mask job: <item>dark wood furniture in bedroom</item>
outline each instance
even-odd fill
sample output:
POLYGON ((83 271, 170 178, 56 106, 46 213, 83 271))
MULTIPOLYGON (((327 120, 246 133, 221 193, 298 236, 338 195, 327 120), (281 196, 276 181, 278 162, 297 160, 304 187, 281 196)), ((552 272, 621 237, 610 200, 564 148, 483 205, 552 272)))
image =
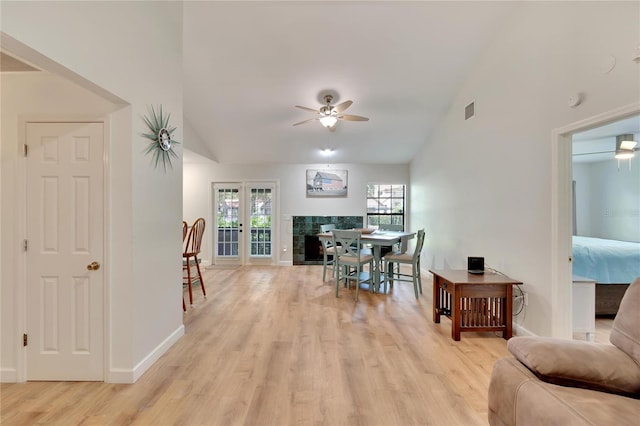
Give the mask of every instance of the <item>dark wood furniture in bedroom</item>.
POLYGON ((488 272, 481 274, 472 274, 465 270, 429 270, 433 275, 433 321, 439 324, 441 314, 450 317, 452 324, 452 338, 456 341, 460 341, 460 333, 466 331, 501 331, 504 339, 512 338, 512 285, 523 284, 506 276, 488 272))
POLYGON ((622 298, 630 284, 600 284, 596 283, 595 294, 596 303, 595 310, 595 316, 615 316, 618 310, 622 298))

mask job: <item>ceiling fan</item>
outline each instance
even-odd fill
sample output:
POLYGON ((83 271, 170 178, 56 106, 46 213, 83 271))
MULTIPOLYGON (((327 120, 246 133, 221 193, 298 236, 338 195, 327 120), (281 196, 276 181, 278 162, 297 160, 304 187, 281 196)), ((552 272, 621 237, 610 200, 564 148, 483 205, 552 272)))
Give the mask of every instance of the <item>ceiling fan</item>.
POLYGON ((614 153, 614 158, 619 160, 632 159, 637 151, 640 151, 640 147, 637 147, 638 142, 634 140, 634 134, 624 134, 616 136, 616 145, 615 150, 599 151, 595 152, 591 152, 577 153, 572 156, 581 156, 597 154, 601 154, 614 153))
POLYGON ((317 120, 325 127, 333 130, 335 125, 339 120, 350 121, 368 121, 370 118, 355 115, 343 114, 341 113, 351 106, 353 102, 348 100, 336 105, 330 105, 333 99, 332 95, 326 94, 324 98, 326 105, 321 107, 319 110, 314 109, 297 105, 295 107, 305 110, 317 113, 316 117, 293 124, 295 126, 317 120))
POLYGON ((616 137, 616 144, 615 159, 630 159, 634 157, 634 152, 640 150, 640 148, 636 147, 637 143, 634 139, 633 134, 624 134, 616 137))

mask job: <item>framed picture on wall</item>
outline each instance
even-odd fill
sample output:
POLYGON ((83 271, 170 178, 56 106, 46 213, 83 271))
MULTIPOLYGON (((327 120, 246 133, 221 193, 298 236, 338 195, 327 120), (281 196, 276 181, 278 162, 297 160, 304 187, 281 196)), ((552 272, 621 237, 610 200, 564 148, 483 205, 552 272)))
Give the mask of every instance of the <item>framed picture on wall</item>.
POLYGON ((307 197, 343 197, 347 196, 347 182, 348 174, 347 170, 337 169, 326 170, 314 169, 306 169, 306 189, 307 197))

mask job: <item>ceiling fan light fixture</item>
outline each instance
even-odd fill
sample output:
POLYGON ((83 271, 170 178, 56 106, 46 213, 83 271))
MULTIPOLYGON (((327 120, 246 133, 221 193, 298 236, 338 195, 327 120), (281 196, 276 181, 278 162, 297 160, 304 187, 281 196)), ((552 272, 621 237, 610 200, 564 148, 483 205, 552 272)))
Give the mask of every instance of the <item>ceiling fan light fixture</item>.
POLYGON ((630 159, 634 157, 635 146, 637 145, 637 141, 634 140, 633 134, 625 134, 616 136, 616 145, 615 158, 620 160, 623 159, 630 159))
POLYGON ((633 150, 623 149, 618 149, 620 150, 616 150, 615 157, 615 158, 619 160, 630 159, 634 157, 634 153, 633 150))
POLYGON ((337 122, 337 118, 331 115, 322 116, 319 120, 324 127, 329 128, 333 127, 336 123, 337 122))

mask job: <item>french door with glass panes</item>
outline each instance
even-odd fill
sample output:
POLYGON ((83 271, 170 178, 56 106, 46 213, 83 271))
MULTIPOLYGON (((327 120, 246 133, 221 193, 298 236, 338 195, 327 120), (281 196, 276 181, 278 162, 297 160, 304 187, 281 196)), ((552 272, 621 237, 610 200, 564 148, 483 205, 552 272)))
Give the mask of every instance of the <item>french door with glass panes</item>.
POLYGON ((277 234, 275 228, 276 184, 271 182, 250 183, 214 183, 214 203, 215 209, 214 226, 214 252, 213 261, 215 265, 275 264, 275 238, 277 234))

